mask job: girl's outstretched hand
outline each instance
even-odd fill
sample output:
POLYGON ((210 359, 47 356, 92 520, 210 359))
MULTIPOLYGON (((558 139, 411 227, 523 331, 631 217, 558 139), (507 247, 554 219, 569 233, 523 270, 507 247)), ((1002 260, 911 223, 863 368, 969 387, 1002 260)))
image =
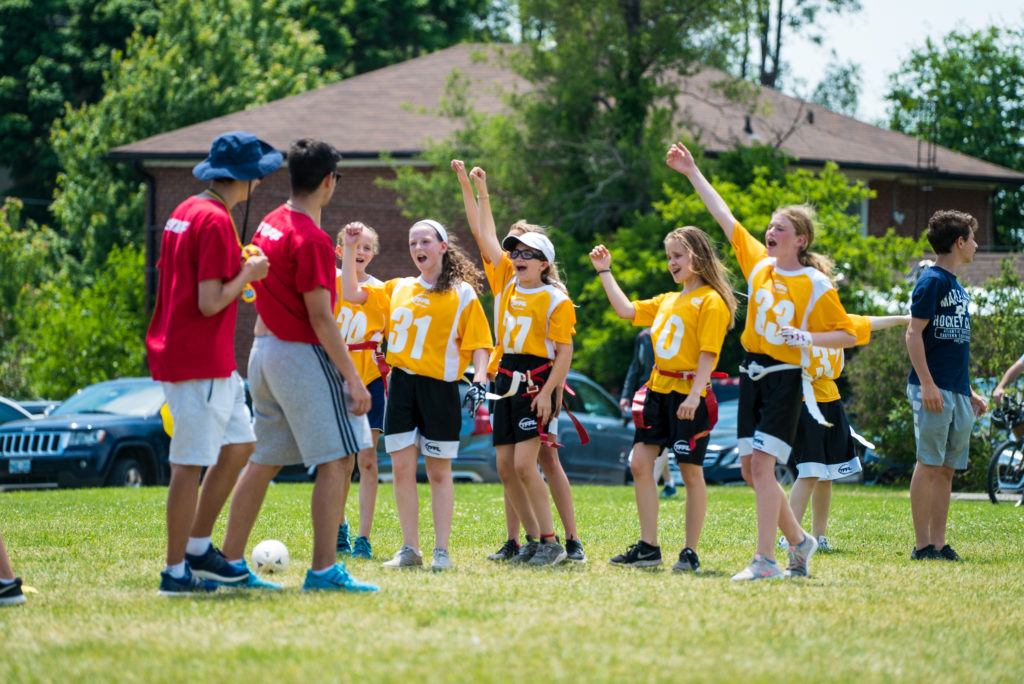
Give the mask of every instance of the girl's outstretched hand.
POLYGON ((610 268, 611 262, 611 255, 607 248, 602 244, 601 244, 594 247, 589 254, 589 257, 595 269, 600 270, 610 268))
POLYGON ((666 154, 666 164, 671 168, 685 175, 687 175, 696 169, 695 161, 692 155, 681 141, 672 145, 668 150, 666 154))
POLYGON ((480 192, 486 193, 486 173, 481 167, 477 166, 470 171, 469 176, 474 182, 479 193, 480 192))
POLYGON ((363 233, 364 223, 356 221, 346 224, 343 229, 344 233, 344 244, 347 246, 355 246, 358 242, 363 233))
POLYGON ((460 184, 464 185, 468 185, 470 181, 465 169, 465 163, 461 160, 453 159, 451 162, 451 168, 455 173, 460 184))

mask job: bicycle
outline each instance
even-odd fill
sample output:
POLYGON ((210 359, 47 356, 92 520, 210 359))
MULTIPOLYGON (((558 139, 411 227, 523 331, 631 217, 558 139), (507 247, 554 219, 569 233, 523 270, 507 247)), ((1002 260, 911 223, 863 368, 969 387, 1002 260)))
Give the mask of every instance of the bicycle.
POLYGON ((1011 437, 997 446, 990 460, 986 482, 986 488, 992 504, 999 503, 998 493, 1014 493, 1023 495, 1017 505, 1024 503, 1024 405, 1014 397, 1006 396, 1001 406, 993 411, 991 421, 992 426, 1011 432, 1011 437))

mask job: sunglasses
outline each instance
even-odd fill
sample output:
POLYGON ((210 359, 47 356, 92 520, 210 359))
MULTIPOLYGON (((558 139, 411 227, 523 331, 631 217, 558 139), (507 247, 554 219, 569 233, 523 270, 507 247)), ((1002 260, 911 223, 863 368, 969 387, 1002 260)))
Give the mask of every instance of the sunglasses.
POLYGON ((525 260, 531 260, 535 259, 540 260, 546 260, 543 254, 533 251, 525 249, 515 249, 509 252, 509 257, 512 259, 521 258, 525 260))
POLYGON ((333 175, 335 183, 337 183, 341 176, 341 172, 337 170, 333 172, 333 175))

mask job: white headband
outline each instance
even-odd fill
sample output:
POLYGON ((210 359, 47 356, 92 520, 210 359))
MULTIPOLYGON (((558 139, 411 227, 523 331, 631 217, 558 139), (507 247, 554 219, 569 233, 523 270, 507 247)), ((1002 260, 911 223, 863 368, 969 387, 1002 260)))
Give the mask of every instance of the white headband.
POLYGON ((424 219, 416 222, 412 227, 413 229, 421 225, 426 225, 431 227, 436 230, 440 237, 442 242, 446 243, 449 241, 447 232, 443 226, 437 221, 430 219, 424 219))

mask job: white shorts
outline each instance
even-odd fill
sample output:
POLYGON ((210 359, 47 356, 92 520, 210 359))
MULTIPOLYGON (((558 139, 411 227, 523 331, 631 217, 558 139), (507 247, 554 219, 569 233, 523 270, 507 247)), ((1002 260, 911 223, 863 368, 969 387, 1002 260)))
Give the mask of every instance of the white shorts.
POLYGON ((165 399, 174 422, 174 434, 171 440, 169 459, 174 464, 196 466, 211 466, 216 465, 222 445, 251 443, 255 441, 251 415, 245 401, 244 384, 239 374, 234 370, 230 377, 162 383, 165 399))

